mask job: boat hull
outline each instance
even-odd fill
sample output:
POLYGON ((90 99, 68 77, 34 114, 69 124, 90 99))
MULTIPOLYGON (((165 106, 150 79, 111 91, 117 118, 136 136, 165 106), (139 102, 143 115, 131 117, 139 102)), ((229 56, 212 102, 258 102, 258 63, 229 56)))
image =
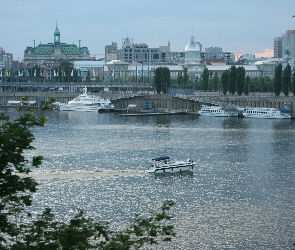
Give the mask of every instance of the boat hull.
POLYGON ((64 111, 82 111, 86 112, 84 111, 91 112, 97 112, 98 110, 98 106, 79 106, 63 104, 60 104, 59 106, 59 110, 64 111))
POLYGON ((247 108, 243 113, 243 117, 248 118, 268 119, 291 119, 291 116, 287 114, 283 113, 279 110, 274 108, 247 108))
POLYGON ((246 118, 251 118, 266 119, 291 119, 291 116, 257 116, 259 115, 255 116, 254 116, 243 114, 243 117, 246 118))
POLYGON ((114 106, 108 106, 106 107, 100 107, 96 110, 99 110, 97 111, 101 113, 104 112, 114 112, 114 106))
POLYGON ((199 115, 203 116, 216 117, 238 117, 238 113, 232 114, 224 113, 220 114, 214 113, 216 114, 212 113, 209 113, 199 112, 199 115))
POLYGON ((145 171, 148 173, 152 173, 156 174, 161 173, 174 173, 189 172, 187 171, 191 172, 193 171, 195 164, 193 163, 185 164, 187 163, 182 163, 178 164, 165 164, 159 167, 154 167, 153 165, 148 169, 145 171))

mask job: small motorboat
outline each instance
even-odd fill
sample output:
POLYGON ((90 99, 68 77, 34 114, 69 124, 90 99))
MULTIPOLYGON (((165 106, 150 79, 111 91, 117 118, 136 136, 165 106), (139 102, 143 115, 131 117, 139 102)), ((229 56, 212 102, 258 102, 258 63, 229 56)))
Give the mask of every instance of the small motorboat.
POLYGON ((151 173, 178 173, 188 171, 193 171, 193 166, 194 168, 195 164, 191 159, 187 159, 187 161, 172 161, 169 156, 163 156, 159 157, 152 159, 153 163, 146 171, 146 172, 151 173))

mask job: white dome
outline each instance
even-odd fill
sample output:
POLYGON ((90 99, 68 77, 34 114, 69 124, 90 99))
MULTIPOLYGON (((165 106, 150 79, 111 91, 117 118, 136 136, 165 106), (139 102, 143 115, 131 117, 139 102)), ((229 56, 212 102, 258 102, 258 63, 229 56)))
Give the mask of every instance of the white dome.
POLYGON ((200 46, 196 43, 194 41, 194 37, 191 37, 191 42, 187 44, 185 48, 185 52, 199 52, 200 50, 200 46))
POLYGON ((188 43, 185 48, 185 52, 194 51, 198 52, 199 50, 200 52, 200 48, 198 44, 194 43, 188 43))

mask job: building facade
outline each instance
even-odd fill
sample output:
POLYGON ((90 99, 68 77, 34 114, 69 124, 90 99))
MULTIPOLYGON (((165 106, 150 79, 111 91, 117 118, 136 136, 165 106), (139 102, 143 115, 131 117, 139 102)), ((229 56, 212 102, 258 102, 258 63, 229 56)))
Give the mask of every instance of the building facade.
POLYGON ((145 65, 150 65, 171 64, 175 64, 182 60, 183 56, 183 52, 170 52, 170 44, 169 40, 167 46, 159 46, 159 48, 149 48, 146 43, 142 43, 134 44, 133 39, 129 38, 125 38, 122 44, 122 48, 118 50, 118 60, 125 62, 132 63, 136 62, 145 65))
POLYGON ((116 42, 112 42, 112 44, 110 45, 106 45, 105 48, 105 61, 106 63, 111 61, 113 60, 117 60, 118 58, 118 47, 116 42))
POLYGON ((276 37, 278 38, 274 38, 274 57, 277 58, 282 58, 283 56, 283 51, 282 47, 283 49, 282 42, 282 37, 276 37))
POLYGON ((284 55, 285 48, 288 47, 290 48, 290 56, 294 58, 295 58, 295 30, 287 30, 285 34, 281 35, 283 36, 281 37, 274 38, 274 57, 277 58, 282 58, 284 55))
POLYGON ((13 61, 13 54, 9 53, 4 53, 6 52, 2 49, 4 48, 0 48, 0 69, 4 69, 3 68, 6 70, 12 69, 13 61))
POLYGON ((54 32, 54 43, 40 44, 33 47, 27 47, 24 53, 24 63, 25 67, 36 65, 39 65, 45 63, 50 66, 52 63, 52 66, 56 65, 60 59, 81 60, 90 60, 90 53, 87 47, 81 47, 79 42, 79 48, 77 45, 73 44, 62 43, 60 37, 60 32, 57 25, 56 23, 56 28, 54 32))

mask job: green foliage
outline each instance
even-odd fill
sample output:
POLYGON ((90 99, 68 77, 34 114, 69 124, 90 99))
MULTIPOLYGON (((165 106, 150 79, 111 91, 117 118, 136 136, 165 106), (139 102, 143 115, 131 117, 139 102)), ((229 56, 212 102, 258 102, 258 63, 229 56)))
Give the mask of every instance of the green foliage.
POLYGON ((228 82, 229 72, 230 71, 226 70, 222 73, 221 79, 222 87, 222 92, 225 96, 226 95, 228 88, 228 82))
POLYGON ((183 77, 181 71, 179 74, 178 72, 177 79, 177 84, 180 85, 183 83, 183 77))
POLYGON ((247 97, 249 95, 250 83, 250 78, 247 74, 245 81, 244 89, 244 93, 247 97))
POLYGON ((45 210, 38 220, 34 220, 30 225, 23 225, 22 229, 23 233, 22 237, 13 244, 12 249, 100 249, 137 249, 147 244, 149 245, 158 244, 158 238, 164 241, 170 241, 175 236, 174 227, 170 225, 161 225, 162 221, 166 220, 168 221, 172 218, 167 213, 174 204, 174 201, 165 201, 163 204, 159 213, 152 213, 148 218, 143 218, 139 215, 135 215, 135 219, 124 229, 120 231, 111 231, 109 222, 95 222, 93 219, 85 217, 84 212, 80 210, 68 223, 54 221, 54 215, 49 208, 45 210))
POLYGON ((156 92, 159 93, 163 92, 165 94, 168 90, 170 86, 171 83, 170 72, 169 68, 165 67, 157 67, 155 71, 155 75, 154 79, 156 88, 156 92))
POLYGON ((274 84, 274 92, 275 96, 279 96, 282 89, 282 64, 280 63, 275 67, 274 84))
POLYGON ((293 94, 294 96, 295 94, 295 71, 292 75, 291 91, 293 94))
POLYGON ((41 166, 43 156, 34 156, 28 159, 23 152, 36 149, 31 145, 35 138, 31 130, 35 126, 44 126, 46 119, 44 116, 37 117, 28 109, 23 109, 18 117, 12 121, 10 117, 0 113, 0 217, 0 249, 27 250, 77 249, 137 249, 143 246, 148 245, 156 244, 160 241, 170 241, 175 236, 174 227, 168 223, 171 218, 167 213, 174 204, 174 201, 165 201, 160 212, 152 214, 146 218, 136 215, 134 220, 129 223, 123 230, 117 231, 111 230, 108 222, 97 222, 90 218, 86 218, 83 211, 79 211, 69 222, 64 222, 56 221, 55 217, 50 208, 45 209, 38 218, 32 218, 30 214, 26 212, 26 207, 32 206, 32 193, 36 192, 37 182, 28 176, 32 168, 41 166))
POLYGON ((236 77, 236 90, 238 95, 241 96, 243 92, 245 83, 245 68, 243 67, 239 67, 237 68, 236 77))
POLYGON ((214 73, 213 82, 213 86, 212 86, 214 91, 217 91, 219 88, 219 80, 218 73, 216 72, 214 73))
POLYGON ((291 85, 291 78, 292 72, 291 67, 288 63, 287 65, 283 71, 282 80, 282 90, 285 96, 288 96, 289 94, 289 89, 291 85))
POLYGON ((188 73, 187 68, 184 68, 183 77, 183 83, 186 84, 188 83, 188 73))
POLYGON ((209 71, 207 67, 205 67, 202 74, 203 88, 204 91, 207 91, 209 86, 209 71))
POLYGON ((237 69, 235 65, 232 65, 229 72, 228 81, 228 87, 230 94, 234 94, 236 91, 237 74, 237 69))

